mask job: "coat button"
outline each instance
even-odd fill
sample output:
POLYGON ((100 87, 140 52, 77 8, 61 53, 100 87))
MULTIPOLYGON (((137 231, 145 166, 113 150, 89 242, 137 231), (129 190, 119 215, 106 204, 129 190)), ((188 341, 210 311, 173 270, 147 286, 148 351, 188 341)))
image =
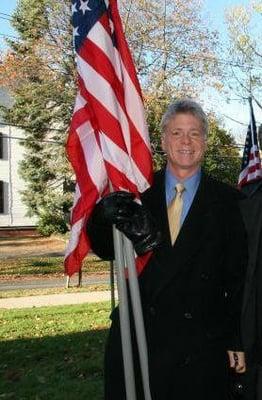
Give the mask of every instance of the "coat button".
POLYGON ((187 313, 184 314, 184 317, 187 319, 192 319, 193 318, 192 314, 187 312, 187 313))
POLYGON ((149 309, 150 314, 151 316, 155 316, 156 315, 156 311, 155 307, 151 306, 149 309))
POLYGON ((191 360, 191 357, 190 356, 186 356, 179 364, 180 367, 184 367, 190 364, 191 360))
POLYGON ((206 273, 202 273, 201 275, 201 279, 205 281, 209 280, 209 275, 206 273))
POLYGON ((189 356, 187 356, 184 361, 184 364, 185 366, 190 364, 191 360, 191 357, 189 356))

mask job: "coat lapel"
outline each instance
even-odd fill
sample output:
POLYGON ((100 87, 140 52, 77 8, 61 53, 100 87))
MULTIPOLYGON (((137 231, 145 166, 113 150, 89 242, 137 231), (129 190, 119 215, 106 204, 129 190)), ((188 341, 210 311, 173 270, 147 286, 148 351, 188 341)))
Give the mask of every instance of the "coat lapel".
POLYGON ((190 209, 175 243, 172 248, 169 230, 166 204, 165 197, 163 202, 164 181, 162 182, 163 186, 159 192, 157 200, 159 213, 158 215, 160 224, 164 233, 164 244, 155 252, 152 265, 150 269, 150 289, 151 295, 155 298, 173 278, 190 265, 190 261, 202 243, 208 223, 211 214, 209 205, 218 199, 214 196, 212 196, 212 192, 208 191, 208 179, 203 173, 200 184, 190 209), (166 260, 165 264, 158 262, 158 259, 166 260))
POLYGON ((240 202, 240 208, 248 235, 249 259, 247 271, 246 285, 245 294, 244 292, 243 311, 246 308, 248 301, 250 295, 252 294, 253 286, 255 283, 255 274, 259 252, 261 232, 260 228, 262 223, 262 212, 261 200, 251 196, 250 197, 240 202))

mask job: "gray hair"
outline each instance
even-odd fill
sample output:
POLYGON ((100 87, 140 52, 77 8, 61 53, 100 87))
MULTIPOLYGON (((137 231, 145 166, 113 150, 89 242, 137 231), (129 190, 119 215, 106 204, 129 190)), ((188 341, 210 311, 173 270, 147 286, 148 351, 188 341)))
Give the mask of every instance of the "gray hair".
POLYGON ((178 114, 187 114, 185 113, 191 114, 197 118, 201 123, 203 127, 203 132, 206 137, 207 137, 208 131, 208 122, 207 117, 201 106, 196 102, 190 99, 183 99, 179 100, 174 103, 170 104, 163 116, 160 124, 161 132, 163 133, 170 119, 175 117, 178 114))

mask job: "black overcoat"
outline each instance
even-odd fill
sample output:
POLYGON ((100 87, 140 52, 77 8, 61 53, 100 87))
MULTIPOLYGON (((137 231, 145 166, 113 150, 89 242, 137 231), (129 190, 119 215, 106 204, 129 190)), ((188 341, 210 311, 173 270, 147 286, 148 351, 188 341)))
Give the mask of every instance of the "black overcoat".
POLYGON ((262 182, 260 181, 243 187, 243 191, 247 197, 239 203, 248 235, 249 259, 248 263, 247 274, 244 296, 242 322, 243 342, 247 360, 248 369, 244 381, 245 386, 247 387, 246 400, 262 400, 262 182))
MULTIPOLYGON (((150 379, 152 400, 227 400, 227 389, 228 363, 226 350, 240 350, 240 318, 245 270, 247 256, 245 232, 237 203, 238 192, 230 187, 203 175, 197 193, 174 246, 171 246, 165 196, 164 170, 156 174, 153 186, 143 194, 142 201, 154 216, 163 236, 163 242, 154 252, 148 264, 139 278, 145 326, 148 344, 150 379)), ((125 400, 118 307, 111 315, 112 323, 106 347, 105 360, 105 400, 125 400)), ((110 238, 106 236, 106 231, 94 225, 89 230, 94 251, 101 255, 110 254, 110 238)), ((135 367, 138 391, 137 400, 143 400, 136 347, 134 342, 135 367)))

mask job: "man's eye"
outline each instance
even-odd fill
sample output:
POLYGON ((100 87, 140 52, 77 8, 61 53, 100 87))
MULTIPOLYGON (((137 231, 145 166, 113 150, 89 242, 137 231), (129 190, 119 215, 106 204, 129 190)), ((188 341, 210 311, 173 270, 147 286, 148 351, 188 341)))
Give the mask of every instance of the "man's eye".
POLYGON ((193 137, 200 137, 201 133, 200 135, 200 132, 196 131, 194 131, 190 133, 190 136, 193 137))

